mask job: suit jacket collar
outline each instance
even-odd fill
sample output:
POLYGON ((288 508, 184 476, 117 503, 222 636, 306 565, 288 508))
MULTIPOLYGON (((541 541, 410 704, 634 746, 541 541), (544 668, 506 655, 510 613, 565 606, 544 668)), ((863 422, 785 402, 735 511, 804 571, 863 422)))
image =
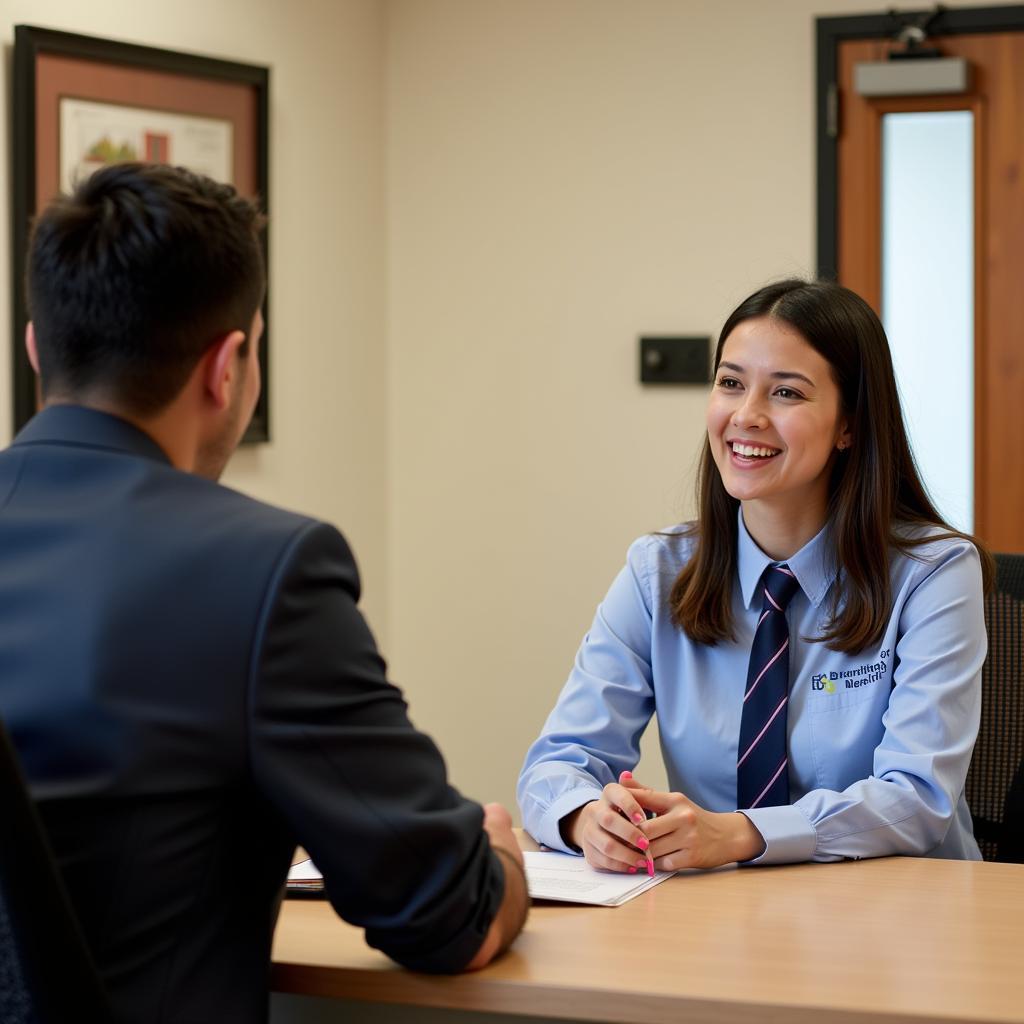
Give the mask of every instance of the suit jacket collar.
POLYGON ((170 464, 168 457, 156 442, 144 432, 126 421, 108 413, 79 405, 52 405, 37 413, 15 437, 12 446, 35 444, 59 444, 108 449, 136 455, 170 464))

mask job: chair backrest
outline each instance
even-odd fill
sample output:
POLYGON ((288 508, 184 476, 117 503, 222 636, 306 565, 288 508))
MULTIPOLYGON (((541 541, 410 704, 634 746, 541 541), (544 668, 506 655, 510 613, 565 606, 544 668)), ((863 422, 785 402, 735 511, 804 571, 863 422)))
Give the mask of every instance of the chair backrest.
POLYGON ((36 810, 29 796, 12 743, 0 722, 0 805, 3 809, 0 831, 0 972, 12 987, 6 994, 3 1011, 11 1020, 31 1024, 64 1024, 71 1022, 101 1024, 110 1018, 100 980, 84 940, 36 810))
POLYGON ((985 613, 989 648, 982 674, 982 711, 979 735, 966 783, 966 796, 974 821, 974 831, 985 859, 1024 863, 1024 555, 996 554, 997 580, 993 590, 985 599, 985 613))
POLYGON ((11 931, 4 901, 0 894, 0 1021, 4 1024, 35 1024, 27 987, 23 975, 21 964, 11 931))

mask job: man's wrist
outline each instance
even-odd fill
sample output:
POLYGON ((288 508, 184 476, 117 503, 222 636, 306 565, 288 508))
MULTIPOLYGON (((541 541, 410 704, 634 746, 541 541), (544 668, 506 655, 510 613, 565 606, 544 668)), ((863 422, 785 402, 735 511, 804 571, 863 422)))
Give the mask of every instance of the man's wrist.
POLYGON ((482 943, 476 954, 466 966, 466 970, 476 970, 487 965, 492 960, 506 950, 521 930, 526 919, 530 901, 527 881, 524 868, 511 850, 498 844, 492 838, 490 846, 502 865, 504 880, 503 896, 482 943), (514 870, 509 870, 509 864, 514 865, 514 870))
POLYGON ((503 863, 511 863, 522 878, 524 886, 528 888, 527 880, 524 867, 516 856, 508 849, 491 841, 491 849, 497 854, 501 856, 503 863))
POLYGON ((499 912, 504 927, 499 952, 507 948, 522 929, 528 914, 530 901, 528 880, 522 863, 511 850, 492 842, 492 849, 499 857, 505 870, 505 895, 502 908, 499 912), (513 865, 513 873, 509 872, 508 865, 513 865))

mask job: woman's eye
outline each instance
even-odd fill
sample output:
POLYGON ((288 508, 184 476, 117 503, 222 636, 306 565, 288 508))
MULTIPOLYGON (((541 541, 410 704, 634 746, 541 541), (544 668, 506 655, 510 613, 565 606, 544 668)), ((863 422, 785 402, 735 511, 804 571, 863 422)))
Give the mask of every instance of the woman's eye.
POLYGON ((775 394, 779 397, 785 399, 799 399, 803 397, 800 393, 787 387, 781 387, 776 390, 775 394))
POLYGON ((722 388, 731 389, 736 388, 740 386, 740 382, 733 378, 727 377, 723 377, 718 380, 717 385, 722 388))

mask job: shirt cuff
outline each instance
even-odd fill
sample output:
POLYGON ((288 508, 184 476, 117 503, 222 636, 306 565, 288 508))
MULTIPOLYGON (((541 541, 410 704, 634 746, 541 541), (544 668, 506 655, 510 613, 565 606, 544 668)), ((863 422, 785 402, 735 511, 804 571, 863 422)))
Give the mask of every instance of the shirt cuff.
POLYGON ((800 809, 792 804, 759 808, 743 809, 739 812, 744 814, 759 831, 765 843, 765 851, 758 857, 742 863, 750 865, 769 865, 802 862, 812 859, 817 843, 816 831, 800 809))
POLYGON ((561 819, 588 802, 600 799, 603 791, 599 788, 594 788, 584 784, 576 786, 564 793, 550 805, 533 837, 539 843, 553 850, 578 855, 581 851, 566 844, 562 838, 559 827, 561 819))

